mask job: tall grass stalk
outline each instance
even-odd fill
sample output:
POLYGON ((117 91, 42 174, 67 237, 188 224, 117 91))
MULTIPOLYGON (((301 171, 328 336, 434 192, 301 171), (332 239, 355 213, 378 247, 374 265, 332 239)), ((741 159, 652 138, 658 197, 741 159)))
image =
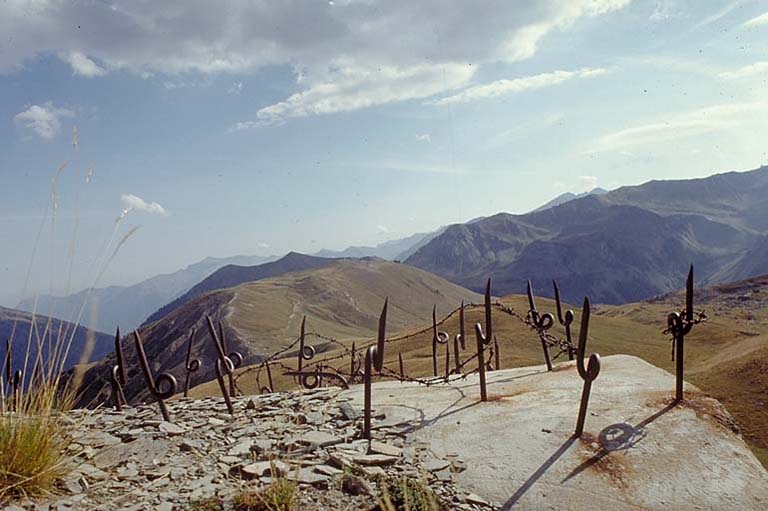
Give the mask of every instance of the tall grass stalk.
MULTIPOLYGON (((13 350, 24 354, 22 367, 13 367, 22 371, 22 377, 16 393, 12 391, 3 365, 0 375, 0 506, 7 501, 43 495, 54 491, 56 480, 64 475, 71 463, 66 453, 71 442, 70 431, 74 426, 66 414, 76 401, 76 393, 82 379, 84 365, 89 361, 95 346, 95 332, 89 329, 84 349, 79 358, 79 363, 71 374, 65 374, 64 369, 82 317, 93 292, 112 261, 137 228, 130 230, 118 240, 119 229, 129 210, 124 210, 115 222, 111 233, 97 252, 89 271, 94 276, 74 318, 68 318, 72 326, 59 322, 58 328, 54 327, 55 304, 51 304, 45 322, 37 313, 37 297, 33 307, 27 339, 16 339, 18 321, 27 321, 20 315, 15 317, 9 341, 13 350)), ((43 232, 49 221, 51 238, 50 291, 53 296, 56 275, 56 251, 54 246, 58 203, 57 181, 62 173, 77 156, 79 149, 77 131, 75 127, 72 140, 73 156, 59 166, 52 175, 50 196, 34 242, 22 294, 26 296, 43 232)), ((77 190, 76 217, 68 252, 68 260, 64 262, 67 292, 70 292, 79 224, 79 206, 80 194, 77 190)), ((91 324, 96 324, 97 308, 91 309, 91 324)), ((89 167, 84 183, 90 182, 93 171, 89 167)))

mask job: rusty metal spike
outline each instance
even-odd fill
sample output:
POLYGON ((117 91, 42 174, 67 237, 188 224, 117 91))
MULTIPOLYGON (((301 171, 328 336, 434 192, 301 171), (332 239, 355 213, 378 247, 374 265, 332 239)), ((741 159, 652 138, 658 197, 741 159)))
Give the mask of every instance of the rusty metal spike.
POLYGON ((574 317, 573 310, 568 309, 563 316, 559 287, 556 281, 553 279, 553 283, 556 305, 558 321, 565 329, 566 339, 568 347, 568 354, 569 360, 574 360, 575 351, 573 344, 571 332, 571 327, 574 317))
POLYGON ((437 336, 436 310, 436 306, 434 304, 432 314, 432 331, 433 335, 432 342, 432 354, 433 372, 433 376, 437 376, 437 343, 438 345, 437 336))
POLYGON ((691 263, 688 274, 686 284, 686 321, 691 322, 693 321, 693 306, 694 284, 694 268, 692 263, 691 263))
POLYGON ((215 363, 215 369, 218 383, 228 411, 230 415, 234 415, 234 408, 231 401, 230 394, 224 379, 224 374, 231 375, 234 371, 234 365, 231 359, 226 354, 224 348, 215 328, 210 316, 206 316, 207 325, 210 335, 214 342, 218 354, 218 358, 215 363))
POLYGON ((489 277, 487 281, 485 293, 485 335, 489 341, 493 338, 492 321, 491 293, 491 278, 489 277))
POLYGON ((460 345, 460 342, 464 343, 461 334, 457 334, 454 338, 454 354, 455 374, 460 374, 461 370, 460 345))
POLYGON ((356 359, 355 361, 356 353, 356 345, 354 341, 353 340, 351 350, 350 373, 350 381, 353 380, 356 375, 356 359))
POLYGON ((590 304, 589 299, 585 297, 582 309, 581 325, 579 335, 579 342, 577 352, 577 367, 580 377, 584 380, 578 417, 574 436, 579 437, 583 432, 584 426, 591 390, 592 382, 598 377, 601 367, 599 354, 594 354, 590 355, 588 365, 584 367, 584 359, 586 348, 590 315, 590 304))
POLYGON ((464 300, 462 300, 459 315, 460 338, 461 348, 462 350, 466 350, 466 343, 465 322, 465 316, 464 312, 465 306, 464 300))
POLYGON ((448 381, 450 373, 450 350, 451 348, 449 343, 445 344, 446 349, 445 354, 446 352, 445 359, 445 377, 446 381, 448 381))
POLYGON ((224 352, 232 363, 233 369, 230 371, 225 371, 227 375, 229 383, 229 389, 230 396, 237 396, 237 389, 234 377, 235 369, 241 366, 243 361, 242 355, 238 352, 230 352, 227 345, 225 332, 224 330, 223 323, 220 319, 218 323, 221 346, 224 352))
POLYGON ((147 385, 149 392, 155 397, 157 401, 164 419, 170 421, 169 413, 164 400, 173 396, 176 392, 177 383, 173 375, 164 372, 157 375, 157 377, 153 377, 151 369, 144 350, 143 344, 138 331, 134 331, 134 335, 135 345, 139 360, 147 385), (162 389, 165 385, 165 390, 162 389))
POLYGON ((399 370, 401 381, 404 380, 405 376, 404 365, 403 359, 401 353, 398 353, 399 365, 399 370))
POLYGON ((495 362, 494 369, 497 370, 501 369, 500 362, 500 358, 499 345, 496 337, 494 334, 494 348, 495 362))
POLYGON ((116 329, 115 343, 116 357, 117 364, 119 368, 119 378, 120 384, 124 387, 127 382, 127 376, 125 366, 124 357, 121 345, 121 338, 119 326, 116 329))
POLYGON ((306 316, 303 317, 300 329, 300 343, 298 355, 298 360, 297 367, 300 372, 303 368, 304 353, 305 343, 305 336, 306 316))
POLYGON ((115 345, 116 363, 112 368, 111 375, 111 381, 113 401, 114 406, 117 411, 122 411, 122 406, 127 404, 123 389, 124 389, 127 380, 124 362, 124 358, 121 343, 120 331, 118 325, 114 341, 115 345))
POLYGON ((529 303, 529 308, 532 312, 536 312, 536 308, 535 301, 532 288, 532 284, 530 279, 528 279, 527 282, 527 295, 529 303))
POLYGON ((188 393, 190 386, 192 373, 197 372, 201 367, 201 363, 198 358, 192 359, 191 356, 193 341, 195 333, 195 329, 192 329, 189 336, 187 353, 185 363, 186 374, 184 390, 184 397, 188 397, 188 393))
POLYGON ((485 366, 484 347, 486 343, 486 339, 483 334, 481 323, 476 323, 475 328, 477 349, 478 369, 480 385, 481 401, 487 401, 486 377, 485 366))
POLYGON ((383 364, 385 343, 388 302, 388 297, 385 301, 379 320, 377 344, 375 346, 371 346, 366 350, 364 372, 364 415, 363 438, 371 440, 371 392, 372 374, 374 367, 378 372, 382 372, 383 364))
MULTIPOLYGON (((268 388, 268 393, 270 393, 274 392, 274 387, 271 370, 268 358, 265 363, 266 370, 267 374, 269 387, 268 388)), ((263 391, 265 389, 262 389, 262 393, 263 391)))

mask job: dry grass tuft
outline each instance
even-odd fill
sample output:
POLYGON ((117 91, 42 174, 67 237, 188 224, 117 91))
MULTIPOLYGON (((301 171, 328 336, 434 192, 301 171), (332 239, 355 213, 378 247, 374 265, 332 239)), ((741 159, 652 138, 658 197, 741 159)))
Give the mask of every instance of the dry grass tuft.
POLYGON ((380 494, 378 498, 378 506, 381 511, 444 511, 448 509, 440 503, 436 495, 429 487, 427 481, 423 478, 404 477, 400 478, 383 478, 380 482, 380 494))
POLYGON ((21 395, 15 403, 8 395, 0 404, 0 503, 13 500, 49 494, 53 491, 55 481, 65 473, 67 459, 65 452, 70 443, 67 427, 59 411, 70 408, 71 398, 69 394, 63 395, 57 392, 58 381, 42 383, 21 395))
MULTIPOLYGON (((254 491, 252 490, 243 492, 235 496, 233 500, 233 509, 236 511, 293 511, 296 503, 298 484, 284 476, 276 476, 267 487, 254 491)), ((278 474, 276 467, 272 465, 272 474, 278 474)))

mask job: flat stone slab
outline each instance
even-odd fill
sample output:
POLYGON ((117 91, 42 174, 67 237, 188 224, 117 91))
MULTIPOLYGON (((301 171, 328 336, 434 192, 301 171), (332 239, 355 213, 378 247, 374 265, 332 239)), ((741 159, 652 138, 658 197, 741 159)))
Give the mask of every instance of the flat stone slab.
MULTIPOLYGON (((560 363, 549 374, 543 366, 487 372, 489 402, 481 403, 477 375, 455 379, 449 385, 423 386, 414 383, 380 382, 373 385, 373 407, 389 416, 408 418, 412 423, 412 442, 428 445, 430 453, 440 460, 458 456, 467 469, 451 475, 459 488, 504 509, 546 510, 553 509, 671 510, 686 509, 768 510, 768 474, 738 435, 733 419, 717 401, 704 396, 694 386, 686 385, 686 401, 673 406, 674 376, 635 357, 616 355, 602 358, 602 370, 593 385, 584 434, 579 439, 573 436, 583 382, 573 362, 560 363)), ((352 406, 363 407, 363 386, 343 391, 341 398, 350 398, 352 406)))

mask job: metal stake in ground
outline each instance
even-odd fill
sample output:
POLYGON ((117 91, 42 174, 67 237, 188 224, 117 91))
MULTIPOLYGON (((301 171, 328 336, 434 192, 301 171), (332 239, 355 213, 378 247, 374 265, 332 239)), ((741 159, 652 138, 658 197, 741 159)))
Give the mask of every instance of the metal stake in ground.
POLYGON ((141 339, 138 331, 134 331, 134 335, 135 345, 139 360, 147 385, 149 392, 156 398, 162 414, 165 421, 170 421, 169 413, 164 400, 172 397, 176 392, 177 382, 174 376, 165 372, 158 374, 156 378, 153 375, 147 359, 141 339))
POLYGON ((385 342, 388 299, 386 299, 380 316, 378 332, 377 344, 366 349, 365 361, 364 384, 364 417, 363 438, 371 440, 371 385, 373 368, 380 373, 383 367, 385 342))
POLYGON ((590 301, 585 297, 582 310, 581 326, 579 333, 579 340, 576 357, 578 373, 584 381, 579 412, 574 436, 578 437, 582 434, 588 406, 592 383, 597 377, 600 371, 600 358, 599 354, 594 354, 590 355, 587 367, 585 369, 584 360, 588 332, 590 313, 590 301))
POLYGON ((191 358, 192 348, 195 331, 193 328, 189 336, 187 353, 186 355, 185 364, 186 374, 184 390, 184 397, 188 397, 188 393, 191 381, 192 373, 197 372, 201 367, 201 361, 196 358, 191 358))
POLYGON ((486 336, 483 335, 483 329, 481 323, 476 323, 475 327, 477 347, 478 369, 479 379, 480 385, 481 401, 487 401, 486 376, 486 364, 484 352, 484 347, 489 341, 486 336))
POLYGON ((664 332, 672 334, 673 340, 673 354, 676 364, 676 389, 675 402, 683 401, 684 367, 684 345, 685 337, 692 329, 694 325, 706 319, 705 314, 701 313, 697 319, 694 319, 693 303, 694 283, 694 278, 693 265, 691 264, 688 275, 686 285, 686 303, 685 308, 681 313, 673 312, 668 315, 667 321, 668 327, 664 332))
POLYGON ((544 336, 546 331, 550 329, 554 323, 554 317, 549 313, 541 314, 537 311, 531 281, 527 280, 527 294, 530 308, 528 314, 531 322, 537 331, 540 337, 546 365, 549 372, 553 369, 551 358, 548 346, 544 336))
POLYGON ((436 317, 436 305, 433 306, 432 319, 432 333, 433 331, 432 348, 433 375, 438 377, 437 356, 438 344, 445 344, 449 341, 449 336, 446 332, 438 331, 436 317))
POLYGON ((234 369, 227 373, 228 377, 230 390, 229 392, 231 396, 237 396, 237 390, 234 377, 234 370, 240 367, 243 362, 243 356, 238 352, 231 352, 228 350, 227 343, 222 321, 220 319, 218 323, 219 329, 219 336, 222 348, 227 356, 233 363, 234 369))
POLYGON ((574 350, 571 333, 571 325, 574 318, 574 314, 572 310, 568 309, 563 315, 559 288, 557 282, 553 279, 553 283, 556 305, 558 321, 564 328, 566 334, 566 338, 568 346, 568 354, 569 360, 574 360, 574 350))
POLYGON ((115 342, 116 364, 112 367, 111 378, 113 401, 114 406, 117 411, 122 411, 122 406, 126 405, 127 403, 123 390, 126 384, 127 380, 121 343, 119 326, 116 330, 115 342))
POLYGON ((234 409, 226 383, 223 376, 226 374, 232 377, 235 369, 234 363, 227 355, 214 326, 210 316, 206 316, 209 333, 214 342, 217 351, 218 357, 215 363, 215 369, 218 383, 228 411, 232 415, 234 415, 234 409))

